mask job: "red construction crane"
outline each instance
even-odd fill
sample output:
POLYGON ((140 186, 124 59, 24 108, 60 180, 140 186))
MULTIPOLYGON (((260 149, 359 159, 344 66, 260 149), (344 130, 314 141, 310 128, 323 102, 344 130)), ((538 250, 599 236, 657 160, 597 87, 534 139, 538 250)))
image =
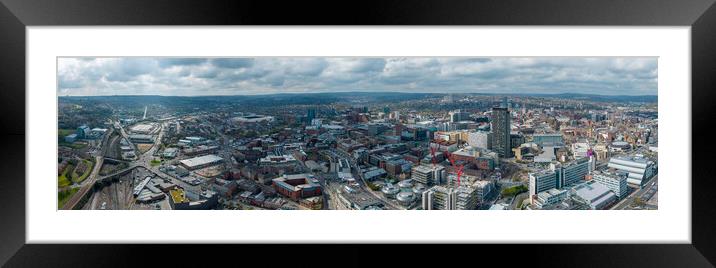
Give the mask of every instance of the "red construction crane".
POLYGON ((457 187, 461 186, 460 185, 460 182, 461 176, 463 172, 465 164, 456 165, 455 157, 450 152, 446 151, 444 153, 449 160, 455 171, 457 178, 457 187))
POLYGON ((433 169, 436 165, 437 161, 436 156, 436 152, 438 148, 438 147, 429 145, 429 148, 431 153, 432 159, 431 157, 433 169))

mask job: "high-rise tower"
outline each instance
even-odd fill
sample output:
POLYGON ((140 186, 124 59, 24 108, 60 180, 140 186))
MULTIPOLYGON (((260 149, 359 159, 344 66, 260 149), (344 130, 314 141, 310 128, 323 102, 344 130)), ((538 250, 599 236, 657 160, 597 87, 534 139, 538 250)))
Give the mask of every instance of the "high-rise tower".
POLYGON ((493 151, 497 152, 500 157, 507 158, 511 156, 510 135, 511 128, 510 121, 510 115, 508 107, 493 107, 492 110, 492 145, 493 151))

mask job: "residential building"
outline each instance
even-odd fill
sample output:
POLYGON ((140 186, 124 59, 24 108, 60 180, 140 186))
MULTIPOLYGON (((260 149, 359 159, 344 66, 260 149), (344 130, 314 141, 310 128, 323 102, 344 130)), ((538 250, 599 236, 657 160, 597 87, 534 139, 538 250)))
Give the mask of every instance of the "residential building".
POLYGON ((491 127, 493 135, 492 136, 492 145, 493 151, 497 152, 500 157, 507 158, 511 157, 511 147, 510 143, 511 139, 510 133, 511 134, 510 114, 508 108, 504 107, 493 107, 492 110, 492 127, 491 127))

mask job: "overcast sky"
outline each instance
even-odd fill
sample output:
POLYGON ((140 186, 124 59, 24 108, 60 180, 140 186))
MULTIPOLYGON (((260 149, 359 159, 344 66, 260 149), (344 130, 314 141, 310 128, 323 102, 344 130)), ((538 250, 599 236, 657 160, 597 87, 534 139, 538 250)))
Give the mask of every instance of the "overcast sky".
POLYGON ((119 95, 236 95, 290 92, 379 91, 407 92, 480 93, 575 93, 609 95, 657 95, 657 58, 609 57, 592 58, 574 57, 546 58, 466 58, 462 57, 434 58, 374 58, 265 57, 257 58, 58 58, 58 94, 62 96, 119 95))

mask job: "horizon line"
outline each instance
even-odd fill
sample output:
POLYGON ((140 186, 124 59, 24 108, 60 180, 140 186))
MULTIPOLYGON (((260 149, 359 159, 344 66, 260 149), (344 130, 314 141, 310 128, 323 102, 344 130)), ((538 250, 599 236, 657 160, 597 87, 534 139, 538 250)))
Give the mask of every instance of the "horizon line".
POLYGON ((216 97, 239 96, 256 96, 279 95, 317 94, 344 93, 384 93, 407 94, 442 94, 446 95, 453 94, 458 95, 463 94, 470 95, 468 94, 479 95, 564 95, 568 94, 590 96, 624 97, 658 97, 658 94, 632 95, 625 94, 619 95, 584 93, 571 93, 567 92, 563 93, 501 93, 479 92, 463 92, 459 93, 449 92, 409 92, 387 91, 383 92, 379 91, 336 91, 332 92, 288 92, 248 94, 226 94, 204 95, 172 95, 150 94, 138 94, 116 95, 58 95, 58 97, 143 97, 155 96, 162 97, 216 97))

